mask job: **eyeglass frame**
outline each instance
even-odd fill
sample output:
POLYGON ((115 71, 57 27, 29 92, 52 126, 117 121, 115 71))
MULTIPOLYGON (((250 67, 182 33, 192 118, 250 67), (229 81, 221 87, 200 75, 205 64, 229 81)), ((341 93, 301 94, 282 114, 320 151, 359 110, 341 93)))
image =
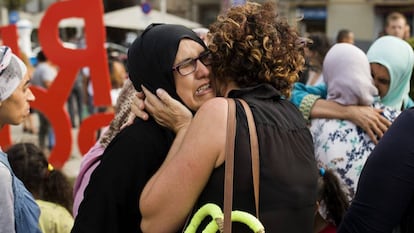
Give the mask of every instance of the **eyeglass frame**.
POLYGON ((206 60, 202 60, 205 58, 209 58, 209 55, 211 55, 211 51, 209 50, 204 50, 198 57, 194 58, 189 58, 177 64, 172 67, 172 71, 177 71, 180 75, 184 76, 189 75, 195 72, 197 68, 197 61, 199 60, 204 66, 208 66, 211 65, 211 61, 206 60), (181 73, 180 69, 182 66, 186 66, 187 65, 192 66, 192 70, 185 74, 181 73))

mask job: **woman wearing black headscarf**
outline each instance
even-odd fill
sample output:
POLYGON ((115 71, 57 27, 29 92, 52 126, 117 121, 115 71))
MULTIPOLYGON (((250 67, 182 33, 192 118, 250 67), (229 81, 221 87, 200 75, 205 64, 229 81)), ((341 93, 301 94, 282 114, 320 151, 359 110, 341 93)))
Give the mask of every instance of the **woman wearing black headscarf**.
MULTIPOLYGON (((72 230, 73 233, 84 232, 107 232, 114 233, 141 232, 139 227, 141 219, 138 203, 141 192, 148 179, 152 176, 162 163, 166 156, 175 136, 174 132, 158 124, 154 119, 150 118, 147 122, 136 118, 134 123, 121 131, 110 143, 102 156, 101 162, 92 175, 87 188, 72 230)), ((128 67, 130 79, 138 91, 142 84, 152 89, 163 88, 173 97, 195 111, 207 100, 215 96, 215 92, 210 87, 209 70, 206 66, 209 54, 203 41, 191 30, 179 25, 152 24, 133 43, 128 52, 128 67)))
MULTIPOLYGON (((263 4, 248 2, 243 5, 233 7, 218 17, 216 22, 210 25, 208 44, 212 54, 211 65, 213 80, 218 95, 236 99, 236 129, 234 144, 234 171, 233 210, 241 210, 254 215, 259 210, 259 219, 268 233, 312 233, 317 200, 317 167, 314 154, 312 137, 301 113, 287 99, 304 63, 301 39, 295 29, 288 24, 286 20, 278 15, 274 4, 268 1, 263 4), (251 109, 256 127, 260 156, 259 182, 260 186, 258 209, 255 205, 255 200, 250 149, 249 129, 246 118, 246 113, 238 99, 246 100, 251 109)), ((147 183, 140 197, 140 208, 142 215, 141 227, 144 232, 172 232, 179 229, 192 209, 197 210, 208 203, 214 203, 223 209, 225 162, 225 158, 228 112, 228 101, 224 98, 213 98, 202 105, 189 125, 178 132, 173 145, 161 167, 147 183)), ((235 222, 232 230, 237 233, 252 232, 250 228, 235 222)), ((144 90, 147 96, 146 103, 152 103, 154 95, 144 90)), ((203 222, 196 232, 201 232, 207 224, 203 222)), ((161 100, 166 96, 159 95, 161 100)))

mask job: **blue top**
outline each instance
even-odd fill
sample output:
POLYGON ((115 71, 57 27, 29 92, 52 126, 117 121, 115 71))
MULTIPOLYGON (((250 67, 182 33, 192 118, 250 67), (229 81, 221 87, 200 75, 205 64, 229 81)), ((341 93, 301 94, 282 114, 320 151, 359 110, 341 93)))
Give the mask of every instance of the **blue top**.
POLYGON ((12 170, 7 158, 7 154, 1 151, 0 152, 0 162, 4 164, 9 170, 12 177, 12 181, 14 198, 14 205, 15 223, 16 233, 41 233, 39 226, 39 222, 40 210, 34 199, 32 195, 26 188, 22 182, 15 175, 12 170))

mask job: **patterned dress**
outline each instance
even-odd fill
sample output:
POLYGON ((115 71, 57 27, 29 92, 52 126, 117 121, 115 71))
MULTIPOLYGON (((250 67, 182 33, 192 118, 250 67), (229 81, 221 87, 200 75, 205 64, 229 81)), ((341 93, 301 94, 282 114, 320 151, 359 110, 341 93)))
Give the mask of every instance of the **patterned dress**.
MULTIPOLYGON (((371 140, 367 134, 359 127, 350 121, 337 119, 312 119, 310 129, 314 141, 315 155, 319 166, 335 170, 340 179, 348 190, 350 199, 352 199, 356 190, 359 177, 366 160, 376 145, 371 140)), ((375 103, 372 107, 376 108, 383 109, 383 115, 391 122, 398 116, 399 112, 386 107, 379 103, 375 103)))

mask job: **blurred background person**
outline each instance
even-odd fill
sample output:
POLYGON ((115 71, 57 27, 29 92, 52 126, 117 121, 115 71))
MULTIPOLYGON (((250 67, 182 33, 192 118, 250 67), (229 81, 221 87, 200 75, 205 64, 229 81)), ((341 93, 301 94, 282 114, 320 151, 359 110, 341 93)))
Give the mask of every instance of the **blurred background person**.
POLYGON ((349 202, 346 194, 347 192, 343 186, 339 179, 331 169, 319 168, 318 190, 318 194, 317 209, 315 217, 314 233, 335 233, 337 228, 340 224, 349 206, 349 202))
POLYGON ((113 113, 117 98, 118 98, 124 84, 128 77, 124 64, 120 61, 113 57, 110 57, 108 61, 108 66, 110 73, 110 78, 111 88, 110 92, 111 100, 111 104, 107 106, 101 106, 97 107, 97 111, 100 112, 109 112, 113 113))
MULTIPOLYGON (((107 106, 101 106, 97 107, 97 112, 116 113, 115 106, 118 98, 121 92, 123 87, 126 80, 128 80, 128 76, 125 65, 124 64, 121 60, 119 60, 116 52, 112 53, 109 53, 108 66, 110 74, 110 79, 111 87, 110 94, 111 100, 111 104, 107 106)), ((97 137, 99 138, 102 134, 102 132, 106 129, 99 129, 97 137)))
MULTIPOLYGON (((81 68, 76 75, 76 78, 68 98, 67 103, 67 109, 70 117, 72 128, 76 128, 81 124, 83 117, 84 95, 83 94, 84 74, 81 68)), ((73 48, 80 49, 84 49, 86 45, 85 44, 82 36, 78 35, 77 29, 68 27, 64 32, 68 38, 68 42, 73 48)))
POLYGON ((72 202, 72 186, 67 177, 59 170, 54 169, 52 165, 48 163, 45 155, 39 147, 32 143, 17 143, 12 146, 6 151, 10 165, 18 178, 21 179, 24 184, 33 195, 40 208, 40 215, 39 224, 43 233, 69 233, 73 225, 73 218, 71 214, 72 202))
POLYGON ((83 117, 82 115, 83 111, 83 102, 84 104, 83 95, 83 82, 84 76, 82 72, 82 70, 81 70, 77 73, 76 77, 75 82, 67 101, 67 107, 71 121, 72 128, 75 128, 81 124, 83 117), (77 120, 78 123, 76 123, 76 118, 77 120))
MULTIPOLYGON (((55 66, 49 61, 43 51, 39 51, 36 57, 38 62, 33 73, 32 84, 41 88, 47 89, 50 87, 57 75, 57 70, 55 66)), ((48 120, 42 112, 36 111, 38 113, 39 121, 38 144, 41 149, 45 151, 50 151, 54 146, 54 135, 53 130, 48 120), (46 147, 46 142, 48 143, 46 147)))
POLYGON ((393 12, 388 15, 387 15, 384 27, 384 35, 390 35, 398 37, 402 39, 407 40, 410 36, 410 28, 407 22, 406 18, 402 13, 398 12, 393 12))
POLYGON ((325 56, 331 45, 329 40, 325 33, 319 32, 310 33, 307 37, 309 39, 304 49, 305 61, 305 66, 300 76, 299 82, 301 82, 312 86, 317 85, 323 82, 322 67, 323 61, 325 56))
POLYGON ((108 64, 109 65, 110 77, 111 89, 110 93, 111 97, 111 101, 112 105, 108 107, 106 111, 111 112, 115 112, 114 107, 124 84, 127 79, 128 79, 128 75, 124 63, 118 59, 117 54, 110 56, 108 64))
POLYGON ((89 67, 82 67, 80 71, 83 76, 83 89, 84 105, 86 105, 87 114, 90 115, 94 114, 96 111, 95 107, 93 103, 93 97, 94 93, 93 92, 93 88, 91 79, 90 75, 90 71, 89 67))
POLYGON ((354 33, 351 31, 347 29, 341 29, 338 33, 337 32, 336 43, 347 43, 354 44, 354 33))

